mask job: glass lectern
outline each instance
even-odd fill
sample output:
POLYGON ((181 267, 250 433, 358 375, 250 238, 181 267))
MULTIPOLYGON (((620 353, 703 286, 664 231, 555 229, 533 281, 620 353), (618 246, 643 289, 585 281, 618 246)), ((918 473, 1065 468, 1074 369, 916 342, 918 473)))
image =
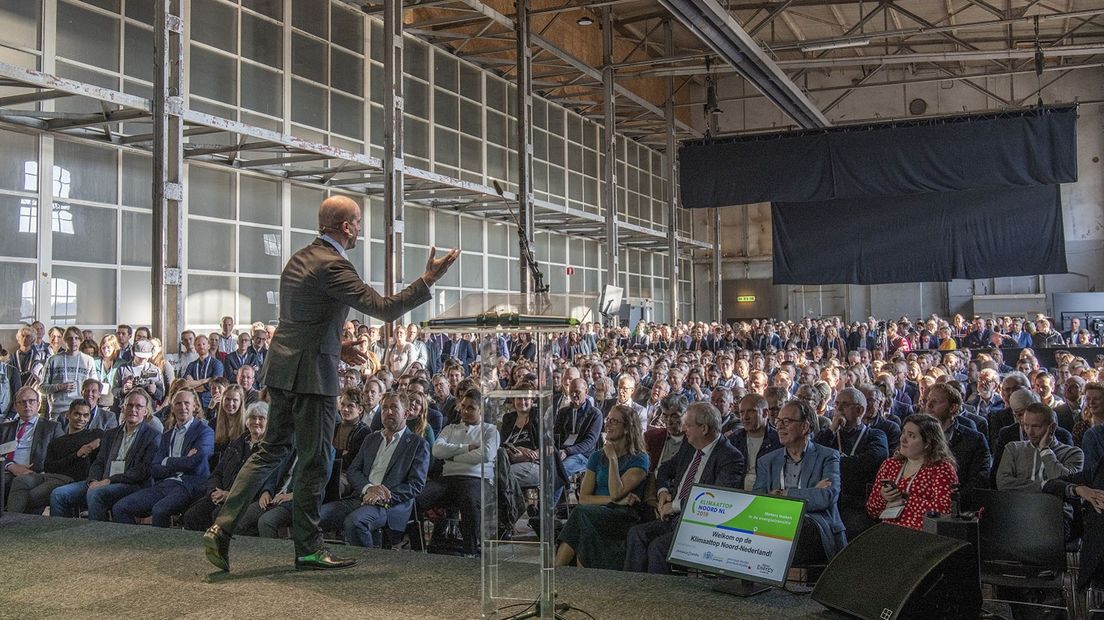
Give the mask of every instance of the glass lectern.
MULTIPOLYGON (((483 398, 483 420, 499 428, 504 413, 514 406, 514 399, 533 398, 533 414, 538 416, 540 468, 538 494, 540 511, 536 540, 524 541, 505 536, 509 510, 503 509, 504 491, 496 480, 496 469, 485 463, 481 478, 481 617, 487 619, 509 617, 556 618, 554 571, 555 540, 553 495, 556 472, 553 426, 553 345, 561 334, 583 321, 590 321, 597 302, 596 295, 536 295, 528 300, 520 294, 475 294, 465 296, 456 305, 422 325, 433 333, 474 333, 473 344, 479 355, 479 375, 472 378, 478 382, 483 398), (515 390, 498 375, 498 362, 506 336, 527 333, 536 346, 532 369, 537 378, 535 390, 515 390)), ((509 461, 500 447, 495 461, 496 467, 509 468, 509 461)), ((499 445, 499 437, 491 436, 485 429, 481 443, 499 445)))

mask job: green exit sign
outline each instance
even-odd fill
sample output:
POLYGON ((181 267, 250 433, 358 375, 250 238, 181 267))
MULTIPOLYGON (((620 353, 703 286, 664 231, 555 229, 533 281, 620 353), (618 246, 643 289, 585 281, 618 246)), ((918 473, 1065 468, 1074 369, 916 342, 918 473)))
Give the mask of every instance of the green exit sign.
POLYGON ((742 296, 737 296, 737 303, 752 303, 756 301, 756 296, 752 295, 746 295, 742 296))

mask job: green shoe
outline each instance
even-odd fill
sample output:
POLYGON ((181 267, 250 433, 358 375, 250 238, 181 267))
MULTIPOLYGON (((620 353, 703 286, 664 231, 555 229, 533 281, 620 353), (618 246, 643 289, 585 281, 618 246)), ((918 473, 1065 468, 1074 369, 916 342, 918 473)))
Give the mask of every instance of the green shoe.
POLYGON ((356 565, 358 561, 354 558, 339 558, 332 556, 328 549, 322 549, 317 552, 307 556, 297 557, 295 561, 295 566, 296 570, 326 570, 348 568, 356 565))

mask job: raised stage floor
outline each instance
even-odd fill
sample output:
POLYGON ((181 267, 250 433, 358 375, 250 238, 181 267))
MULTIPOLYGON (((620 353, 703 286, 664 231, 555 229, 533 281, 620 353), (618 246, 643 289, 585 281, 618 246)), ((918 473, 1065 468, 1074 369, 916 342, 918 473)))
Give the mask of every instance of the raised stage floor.
MULTIPOLYGON (((199 533, 75 520, 5 514, 0 522, 0 619, 73 618, 320 618, 405 620, 479 617, 479 560, 409 552, 336 547, 341 555, 356 555, 361 563, 353 569, 331 572, 298 572, 293 569, 291 541, 237 537, 231 549, 231 574, 217 572, 205 561, 199 533)), ((806 596, 773 590, 747 600, 710 591, 710 580, 567 568, 556 572, 557 589, 563 599, 598 619, 682 619, 692 617, 749 618, 839 618, 806 596)), ((572 611, 566 618, 587 618, 581 613, 572 611)))

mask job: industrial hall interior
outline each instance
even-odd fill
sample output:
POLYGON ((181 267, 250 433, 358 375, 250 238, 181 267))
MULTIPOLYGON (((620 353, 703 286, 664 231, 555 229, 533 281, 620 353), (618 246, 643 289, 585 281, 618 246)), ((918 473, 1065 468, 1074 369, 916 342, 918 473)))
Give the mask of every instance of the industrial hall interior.
POLYGON ((324 618, 681 618, 693 611, 745 618, 1104 618, 1104 0, 0 0, 0 542, 0 618, 256 616, 266 609, 324 618))

